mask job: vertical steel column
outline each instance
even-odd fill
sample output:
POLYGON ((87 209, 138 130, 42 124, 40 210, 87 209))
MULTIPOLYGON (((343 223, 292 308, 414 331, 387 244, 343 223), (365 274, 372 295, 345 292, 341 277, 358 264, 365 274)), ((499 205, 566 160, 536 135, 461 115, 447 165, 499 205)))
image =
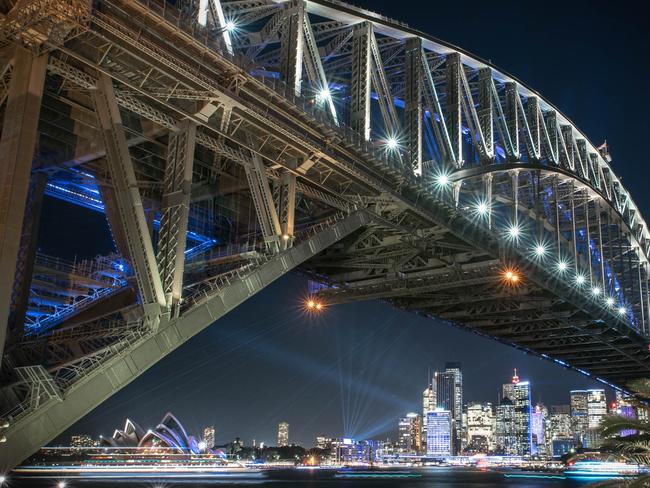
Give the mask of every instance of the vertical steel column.
POLYGON ((493 173, 489 173, 485 175, 485 186, 486 200, 488 216, 488 228, 491 229, 492 227, 492 206, 493 208, 492 200, 492 196, 493 190, 492 186, 493 178, 493 173))
POLYGON ((232 41, 229 30, 226 25, 226 20, 220 0, 199 0, 198 21, 200 25, 208 25, 208 21, 211 20, 222 34, 223 41, 227 53, 232 56, 233 54, 233 50, 232 41))
POLYGON ((157 250, 157 260, 161 275, 162 284, 167 306, 176 316, 182 293, 182 283, 190 202, 196 131, 196 124, 186 119, 178 124, 178 131, 171 132, 169 138, 163 188, 160 225, 157 250))
POLYGON ((461 78, 460 71, 462 67, 459 53, 451 53, 446 56, 446 94, 447 116, 447 125, 453 150, 457 158, 459 165, 463 165, 462 140, 462 126, 461 103, 461 78))
POLYGON ((571 206, 572 230, 573 250, 574 266, 576 273, 578 272, 578 265, 577 242, 576 215, 575 198, 575 186, 572 180, 570 184, 571 190, 570 202, 571 206))
POLYGON ((483 140, 484 151, 482 155, 486 160, 486 162, 490 162, 494 157, 494 115, 492 91, 493 85, 492 74, 490 68, 480 68, 478 74, 478 80, 479 84, 478 91, 479 104, 478 115, 479 123, 483 140))
POLYGON ((554 163, 559 165, 558 151, 559 145, 557 115, 555 111, 548 111, 542 121, 545 138, 547 143, 548 155, 548 159, 554 163))
POLYGON ((527 140, 528 150, 530 159, 539 159, 541 155, 541 136, 540 138, 541 126, 539 104, 539 98, 532 96, 527 99, 527 121, 529 132, 528 130, 529 137, 527 140))
POLYGON ((0 270, 3 278, 0 283, 0 361, 1 361, 8 330, 8 321, 17 261, 33 159, 38 132, 38 123, 47 64, 47 55, 35 57, 32 52, 22 48, 15 47, 12 78, 8 92, 0 145, 0 270))
POLYGON ((294 236, 295 205, 296 201, 296 175, 288 171, 284 171, 281 175, 281 179, 278 183, 278 193, 276 202, 278 215, 280 223, 282 238, 286 245, 289 245, 294 236))
POLYGON ((45 188, 48 178, 46 173, 42 172, 32 173, 23 223, 20 246, 16 264, 16 269, 14 278, 12 304, 9 317, 9 332, 8 341, 13 342, 19 339, 22 335, 25 318, 29 303, 31 284, 37 248, 39 224, 45 188))
POLYGON ((419 37, 406 39, 405 56, 405 72, 406 76, 405 97, 405 109, 404 111, 406 147, 410 165, 415 174, 422 175, 422 123, 423 119, 422 98, 422 62, 421 58, 422 54, 422 43, 419 37))
POLYGON ((590 284, 593 288, 593 280, 592 255, 590 237, 590 223, 589 214, 590 210, 588 189, 584 189, 585 199, 585 213, 586 237, 587 249, 589 265, 589 278, 590 284))
POLYGON ((604 261, 604 249, 602 233, 602 229, 601 212, 599 199, 594 199, 594 206, 597 216, 598 235, 599 247, 600 269, 601 279, 601 283, 602 289, 605 294, 606 290, 605 284, 604 261))
POLYGON ((301 95, 302 79, 302 74, 304 47, 304 2, 301 0, 296 0, 290 5, 291 12, 286 17, 284 21, 284 27, 281 38, 281 43, 280 72, 283 79, 296 96, 301 95))
POLYGON ((512 146, 514 153, 512 157, 516 159, 519 157, 519 130, 518 97, 519 97, 516 83, 512 82, 507 82, 505 85, 505 94, 506 106, 505 113, 506 123, 512 144, 512 146))
POLYGON ((115 190, 116 201, 132 264, 134 268, 141 298, 147 318, 153 326, 157 325, 161 308, 167 306, 153 248, 134 169, 126 141, 124 130, 111 79, 106 75, 101 75, 93 92, 93 97, 104 142, 107 162, 115 190))
POLYGON ((372 66, 370 40, 371 32, 371 25, 367 21, 354 26, 353 31, 353 40, 352 59, 351 92, 350 122, 351 128, 360 134, 366 140, 370 140, 370 107, 371 85, 371 72, 372 66))

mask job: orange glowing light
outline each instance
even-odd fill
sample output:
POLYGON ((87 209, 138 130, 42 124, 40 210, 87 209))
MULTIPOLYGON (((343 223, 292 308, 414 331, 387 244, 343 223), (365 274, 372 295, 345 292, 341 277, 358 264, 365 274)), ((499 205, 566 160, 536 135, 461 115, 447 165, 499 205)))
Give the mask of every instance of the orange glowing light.
POLYGON ((307 303, 307 308, 312 309, 314 309, 316 307, 316 303, 312 300, 309 300, 307 303))
POLYGON ((519 273, 515 270, 511 269, 507 269, 503 271, 502 276, 503 281, 507 284, 511 285, 515 285, 519 283, 521 279, 521 277, 519 273))
POLYGON ((316 303, 315 307, 316 307, 317 310, 321 310, 323 307, 324 306, 320 303, 316 303))

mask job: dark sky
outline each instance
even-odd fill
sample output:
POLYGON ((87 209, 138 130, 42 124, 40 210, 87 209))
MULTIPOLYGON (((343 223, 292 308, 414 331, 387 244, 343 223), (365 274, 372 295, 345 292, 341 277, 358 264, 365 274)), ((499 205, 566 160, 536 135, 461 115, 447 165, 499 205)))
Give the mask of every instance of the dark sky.
MULTIPOLYGON (((215 424, 218 444, 239 437, 274 443, 278 421, 289 421, 291 441, 311 446, 315 435, 395 436, 397 418, 408 411, 418 410, 429 367, 442 367, 445 361, 462 361, 466 400, 496 400, 499 385, 510 377, 513 366, 533 384, 533 398, 547 404, 568 403, 568 389, 600 386, 583 376, 480 337, 373 302, 343 305, 331 308, 316 320, 302 316, 298 307, 306 286, 302 278, 293 274, 274 284, 176 351, 70 429, 69 433, 110 434, 128 415, 145 427, 154 426, 167 410, 174 412, 191 432, 198 433, 205 424, 215 424)), ((576 1, 551 2, 471 1, 457 2, 355 0, 357 4, 388 15, 488 59, 544 95, 578 125, 597 145, 607 138, 617 173, 623 176, 638 205, 650 215, 646 183, 649 171, 647 161, 642 156, 647 142, 649 105, 646 87, 650 76, 647 60, 648 35, 644 30, 645 16, 632 2, 576 1)), ((75 253, 73 245, 54 245, 54 233, 73 235, 79 230, 83 210, 67 211, 66 223, 53 223, 54 205, 44 213, 43 250, 75 253)), ((100 236, 103 222, 97 221, 90 232, 100 236)), ((106 240, 98 242, 98 249, 106 251, 106 240)))

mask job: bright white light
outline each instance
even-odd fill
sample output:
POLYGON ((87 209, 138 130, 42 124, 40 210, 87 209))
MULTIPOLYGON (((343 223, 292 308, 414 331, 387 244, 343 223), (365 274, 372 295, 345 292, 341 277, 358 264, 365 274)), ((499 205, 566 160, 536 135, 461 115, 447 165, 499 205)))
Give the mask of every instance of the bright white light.
POLYGON ((558 262, 557 267, 560 272, 563 272, 567 270, 568 266, 567 262, 562 260, 558 262))
POLYGON ((596 296, 598 296, 601 292, 600 288, 599 287, 596 287, 592 288, 592 294, 596 296))
POLYGON ((0 485, 4 484, 6 480, 6 477, 4 475, 0 475, 0 485))
POLYGON ((439 174, 437 178, 437 183, 441 186, 446 186, 449 182, 449 177, 445 174, 439 174))
POLYGON ((626 313, 627 311, 625 307, 621 307, 618 309, 618 313, 621 315, 627 314, 626 313))
POLYGON ((487 214, 489 212, 489 208, 487 203, 485 202, 479 202, 476 206, 476 211, 479 215, 483 216, 487 214))
POLYGON ((326 88, 321 89, 318 94, 318 97, 322 100, 329 100, 329 99, 331 96, 330 90, 326 87, 326 88))
POLYGON ((581 274, 577 274, 575 279, 577 284, 580 285, 584 284, 586 280, 585 276, 581 274))
POLYGON ((200 441, 198 444, 198 449, 202 451, 206 449, 207 445, 205 441, 200 441))
POLYGON ((65 481, 59 481, 57 485, 58 488, 66 488, 67 485, 65 481))
POLYGON ((546 253, 546 248, 544 245, 540 244, 538 244, 535 248, 535 254, 539 257, 541 257, 545 255, 546 253))
POLYGON ((607 305, 611 307, 612 306, 613 306, 615 302, 614 298, 610 297, 607 297, 606 300, 607 305))
POLYGON ((519 226, 515 224, 515 225, 510 226, 508 230, 508 233, 511 238, 518 238, 521 232, 519 226))
POLYGON ((390 137, 386 140, 386 144, 389 149, 394 150, 398 148, 399 144, 398 140, 394 137, 390 137))
POLYGON ((231 20, 229 21, 227 21, 225 25, 225 30, 229 32, 233 32, 237 27, 235 22, 231 20))

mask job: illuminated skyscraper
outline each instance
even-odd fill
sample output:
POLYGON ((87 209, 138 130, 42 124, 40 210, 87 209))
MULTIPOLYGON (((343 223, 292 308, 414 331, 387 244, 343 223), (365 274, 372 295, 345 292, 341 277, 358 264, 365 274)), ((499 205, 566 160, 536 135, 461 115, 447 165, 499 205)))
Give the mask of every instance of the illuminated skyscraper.
POLYGON ((531 391, 529 382, 521 382, 515 369, 511 382, 503 385, 502 390, 502 398, 507 398, 511 401, 514 409, 514 435, 516 436, 515 447, 516 454, 521 455, 528 455, 534 453, 532 445, 531 418, 532 411, 531 400, 531 391))
POLYGON ((430 380, 428 387, 423 391, 423 398, 422 425, 422 442, 423 446, 426 446, 427 418, 427 413, 436 409, 436 388, 435 390, 436 383, 430 380))
POLYGON ((571 390, 570 395, 571 421, 571 428, 573 437, 579 445, 583 446, 585 441, 589 425, 588 402, 588 392, 585 390, 571 390))
POLYGON ((208 449, 212 449, 215 445, 215 430, 214 426, 207 426, 204 428, 203 437, 203 441, 205 442, 206 446, 208 449))
POLYGON ((548 421, 548 409, 542 404, 537 404, 531 414, 531 424, 532 446, 534 454, 545 455, 550 451, 547 449, 546 434, 546 425, 548 421))
POLYGON ((437 409, 427 413, 427 455, 436 457, 441 456, 448 456, 452 454, 453 443, 452 438, 452 418, 450 410, 437 409))
POLYGON ((500 454, 512 455, 517 454, 517 438, 515 426, 515 409, 512 401, 507 397, 502 399, 500 403, 496 408, 495 431, 495 451, 500 454))
POLYGON ((403 452, 415 454, 416 453, 420 453, 422 449, 421 435, 422 427, 422 420, 419 414, 415 413, 409 413, 404 417, 400 418, 399 425, 399 432, 398 443, 400 448, 403 452))
POLYGON ((587 393, 588 430, 585 445, 588 448, 596 448, 600 446, 601 438, 599 431, 602 420, 607 414, 607 403, 604 389, 589 389, 587 393))
POLYGON ((437 408, 450 411, 452 415, 453 425, 453 452, 457 453, 461 448, 460 436, 462 432, 462 414, 463 396, 461 363, 456 362, 445 363, 445 372, 438 372, 435 374, 436 386, 436 398, 437 408))
POLYGON ((278 426, 278 434, 277 447, 289 446, 289 424, 286 422, 280 422, 278 426))
POLYGON ((467 434, 467 449, 472 452, 479 452, 486 453, 494 448, 495 420, 492 404, 488 403, 472 403, 468 405, 467 410, 466 422, 467 434))

